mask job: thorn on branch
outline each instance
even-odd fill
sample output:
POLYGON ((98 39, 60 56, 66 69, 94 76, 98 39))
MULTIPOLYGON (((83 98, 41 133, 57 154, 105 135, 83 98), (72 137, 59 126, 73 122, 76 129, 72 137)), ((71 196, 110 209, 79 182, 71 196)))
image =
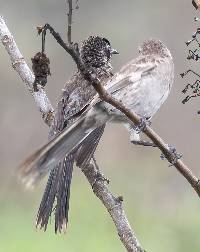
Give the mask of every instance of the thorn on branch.
POLYGON ((110 180, 104 177, 102 173, 101 172, 97 172, 95 178, 94 183, 93 181, 92 188, 94 192, 96 188, 95 189, 96 184, 100 181, 103 181, 107 183, 108 185, 110 182, 110 180))
POLYGON ((123 200, 123 196, 119 196, 116 198, 116 202, 121 204, 122 203, 124 199, 123 200))

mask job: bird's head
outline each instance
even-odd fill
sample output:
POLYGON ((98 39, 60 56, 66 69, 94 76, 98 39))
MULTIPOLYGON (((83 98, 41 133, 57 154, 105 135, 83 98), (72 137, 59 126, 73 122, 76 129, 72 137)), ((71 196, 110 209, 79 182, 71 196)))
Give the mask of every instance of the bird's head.
POLYGON ((144 41, 140 47, 139 46, 139 51, 140 55, 156 55, 160 57, 171 57, 171 54, 167 47, 159 40, 157 39, 150 39, 145 41, 144 41))
POLYGON ((113 49, 111 46, 110 42, 105 38, 103 38, 99 36, 90 36, 87 40, 83 41, 80 52, 81 56, 81 58, 84 64, 89 67, 98 68, 105 70, 108 69, 106 70, 112 69, 111 64, 111 58, 113 54, 118 54, 117 50, 113 49))

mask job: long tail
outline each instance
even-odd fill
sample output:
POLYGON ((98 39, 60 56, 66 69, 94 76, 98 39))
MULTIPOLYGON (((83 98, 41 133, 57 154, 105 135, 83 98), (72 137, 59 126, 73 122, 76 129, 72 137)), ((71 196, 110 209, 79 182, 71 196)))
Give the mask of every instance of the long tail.
POLYGON ((67 228, 68 218, 69 205, 70 193, 70 188, 72 176, 74 160, 76 155, 77 166, 82 167, 89 162, 92 157, 94 153, 105 128, 105 125, 104 125, 94 130, 85 140, 84 140, 79 148, 70 154, 51 171, 49 177, 42 199, 40 205, 37 216, 36 227, 46 230, 51 215, 55 210, 55 233, 60 232, 65 232, 67 228))
POLYGON ((46 230, 49 220, 53 211, 55 210, 55 232, 65 232, 67 227, 68 217, 69 206, 70 190, 73 168, 74 158, 74 153, 72 153, 66 157, 61 164, 61 161, 50 173, 48 181, 40 205, 37 216, 36 227, 46 230))
POLYGON ((68 220, 69 203, 70 195, 70 189, 71 185, 72 175, 74 160, 74 154, 72 153, 65 158, 60 176, 59 183, 59 185, 57 195, 57 202, 55 212, 55 232, 59 231, 60 233, 63 232, 61 231, 66 232, 68 220))
POLYGON ((94 154, 105 128, 105 124, 97 128, 92 132, 90 134, 82 143, 77 152, 76 157, 76 165, 79 167, 83 168, 91 159, 94 154))
POLYGON ((41 201, 37 216, 36 223, 36 227, 41 229, 45 229, 43 230, 46 231, 49 219, 50 218, 53 211, 56 194, 57 193, 58 177, 59 170, 61 167, 61 163, 59 163, 50 173, 46 187, 41 201))
POLYGON ((59 161, 62 160, 78 146, 93 130, 92 126, 95 122, 95 120, 91 121, 89 125, 85 120, 85 117, 81 117, 62 132, 56 137, 29 157, 27 158, 21 166, 19 172, 21 176, 22 180, 28 187, 32 186, 50 170, 54 168, 59 161))

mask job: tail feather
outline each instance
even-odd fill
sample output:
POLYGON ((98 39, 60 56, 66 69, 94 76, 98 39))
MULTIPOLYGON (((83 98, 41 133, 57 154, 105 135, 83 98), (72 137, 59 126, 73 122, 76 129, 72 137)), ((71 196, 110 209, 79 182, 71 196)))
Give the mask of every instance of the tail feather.
POLYGON ((105 124, 97 128, 92 132, 90 134, 82 143, 76 155, 76 165, 79 167, 84 167, 90 160, 94 154, 95 151, 97 147, 101 137, 103 133, 105 128, 105 124))
POLYGON ((70 188, 72 176, 73 167, 74 159, 74 155, 73 153, 64 158, 62 163, 60 162, 50 173, 49 177, 40 205, 37 216, 36 227, 46 230, 50 218, 53 211, 55 210, 55 232, 60 231, 58 232, 66 231, 68 218, 69 203, 70 193, 70 188))
POLYGON ((52 140, 29 157, 27 158, 21 166, 19 172, 23 182, 29 187, 34 186, 36 182, 45 176, 47 172, 55 167, 57 163, 61 160, 78 146, 90 133, 92 131, 91 126, 86 125, 84 117, 81 117, 75 122, 52 140))
POLYGON ((54 169, 51 170, 47 184, 45 190, 38 212, 37 217, 36 226, 46 231, 50 216, 55 209, 55 233, 60 232, 65 232, 67 228, 68 216, 69 206, 70 192, 70 188, 72 176, 74 160, 76 155, 77 166, 82 167, 89 162, 92 157, 94 153, 105 128, 105 125, 97 128, 84 140, 79 148, 78 152, 76 150, 64 158, 63 162, 56 165, 54 169))
POLYGON ((62 169, 61 170, 58 189, 56 199, 57 197, 57 201, 55 213, 55 231, 57 234, 58 230, 61 234, 62 231, 65 232, 67 228, 68 216, 69 206, 70 192, 70 188, 72 176, 74 160, 74 154, 72 153, 66 157, 62 165, 62 169))
POLYGON ((36 227, 46 230, 47 228, 48 223, 49 219, 50 218, 53 211, 55 199, 57 191, 58 178, 59 170, 61 166, 60 162, 50 173, 46 187, 41 201, 37 216, 36 223, 36 227))

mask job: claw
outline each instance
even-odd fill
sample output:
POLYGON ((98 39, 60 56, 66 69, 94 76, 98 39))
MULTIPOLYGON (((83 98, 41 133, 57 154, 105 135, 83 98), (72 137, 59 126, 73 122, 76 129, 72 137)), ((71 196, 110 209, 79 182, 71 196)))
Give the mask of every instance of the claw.
MULTIPOLYGON (((183 154, 177 152, 176 148, 174 146, 170 145, 168 145, 168 149, 171 153, 173 157, 171 159, 169 167, 170 166, 174 166, 178 160, 182 158, 183 154)), ((166 160, 166 156, 162 153, 160 156, 160 157, 162 160, 166 160)))
POLYGON ((131 143, 135 145, 144 146, 157 147, 153 142, 145 141, 141 140, 137 141, 138 140, 132 140, 131 143))
POLYGON ((137 133, 138 134, 145 130, 147 126, 150 126, 151 124, 151 122, 145 118, 140 118, 140 123, 137 125, 133 125, 133 128, 137 133))

